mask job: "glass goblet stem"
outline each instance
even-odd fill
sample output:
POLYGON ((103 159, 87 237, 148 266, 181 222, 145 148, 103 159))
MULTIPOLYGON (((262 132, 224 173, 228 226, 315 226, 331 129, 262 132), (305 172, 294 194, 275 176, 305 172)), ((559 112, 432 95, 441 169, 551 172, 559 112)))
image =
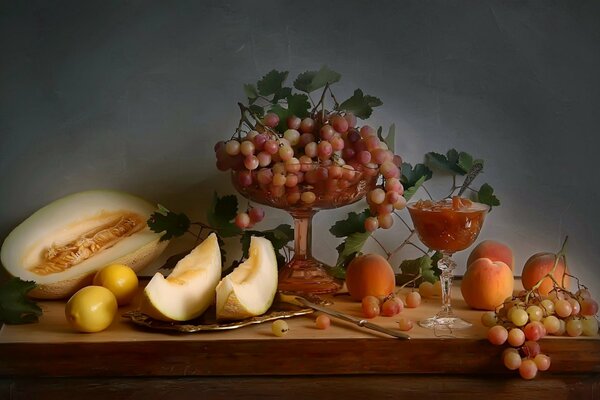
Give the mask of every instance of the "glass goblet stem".
POLYGON ((437 317, 445 317, 452 316, 451 295, 453 274, 456 264, 451 258, 451 254, 444 252, 442 258, 438 262, 438 267, 441 271, 440 278, 442 293, 442 308, 437 317))

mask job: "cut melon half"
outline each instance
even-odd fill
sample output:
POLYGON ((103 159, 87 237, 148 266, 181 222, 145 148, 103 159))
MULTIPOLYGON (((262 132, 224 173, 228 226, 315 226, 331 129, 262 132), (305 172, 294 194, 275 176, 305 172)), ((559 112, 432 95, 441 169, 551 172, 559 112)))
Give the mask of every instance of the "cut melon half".
POLYGON ((186 321, 197 317, 204 313, 209 306, 214 303, 215 289, 221 276, 221 255, 216 235, 212 233, 189 254, 178 262, 170 275, 166 278, 158 271, 145 288, 141 304, 141 311, 154 318, 165 321, 186 321))
POLYGON ((82 287, 90 284, 96 271, 109 264, 118 263, 127 265, 136 271, 140 271, 159 256, 168 244, 166 241, 160 242, 160 234, 151 231, 145 223, 157 207, 145 200, 126 193, 107 190, 95 190, 73 194, 55 201, 40 209, 13 230, 5 240, 0 251, 0 259, 7 272, 26 281, 35 281, 38 286, 28 294, 33 297, 44 299, 55 299, 68 297, 82 287))
POLYGON ((264 314, 272 304, 277 289, 278 277, 277 262, 274 249, 270 241, 262 237, 252 237, 249 249, 249 258, 223 279, 216 288, 216 315, 218 320, 237 320, 264 314))

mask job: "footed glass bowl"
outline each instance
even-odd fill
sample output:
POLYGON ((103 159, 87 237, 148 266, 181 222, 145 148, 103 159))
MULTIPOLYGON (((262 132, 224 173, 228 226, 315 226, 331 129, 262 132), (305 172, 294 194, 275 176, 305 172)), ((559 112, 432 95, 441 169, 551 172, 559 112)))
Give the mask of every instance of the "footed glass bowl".
POLYGON ((232 171, 232 179, 234 186, 239 193, 253 202, 285 210, 291 215, 294 221, 294 257, 279 272, 279 290, 294 293, 311 293, 320 294, 337 292, 342 284, 328 274, 326 264, 315 259, 311 253, 312 231, 312 218, 320 210, 337 208, 357 202, 376 186, 379 170, 367 168, 355 169, 349 166, 341 166, 330 163, 299 164, 299 171, 295 172, 274 173, 267 169, 251 171, 232 171))

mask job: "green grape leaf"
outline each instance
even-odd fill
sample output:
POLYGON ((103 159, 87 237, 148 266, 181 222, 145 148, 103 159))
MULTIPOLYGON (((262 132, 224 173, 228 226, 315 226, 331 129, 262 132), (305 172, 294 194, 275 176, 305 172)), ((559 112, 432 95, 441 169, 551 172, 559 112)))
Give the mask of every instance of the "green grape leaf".
POLYGON ((282 87, 275 92, 274 95, 273 99, 270 101, 274 104, 275 104, 280 100, 285 99, 292 94, 292 89, 289 87, 282 87))
POLYGON ((416 181, 414 185, 409 187, 409 188, 404 190, 403 197, 408 201, 412 198, 417 191, 427 179, 425 176, 423 176, 416 181))
POLYGON ((280 132, 284 132, 287 128, 287 119, 289 114, 287 109, 278 104, 276 104, 270 108, 269 112, 274 113, 279 116, 279 123, 276 129, 280 132))
POLYGON ((288 116, 294 115, 301 118, 307 117, 309 114, 309 110, 311 106, 309 100, 308 96, 304 94, 294 94, 287 97, 288 107, 288 116))
POLYGON ((246 230, 243 232, 241 241, 242 245, 242 253, 244 258, 248 258, 248 252, 250 244, 250 238, 253 236, 257 236, 264 237, 271 242, 276 252, 277 252, 287 245, 288 243, 294 239, 294 231, 290 225, 286 224, 281 224, 272 229, 260 231, 254 230, 246 230))
POLYGON ((469 154, 464 152, 460 152, 458 157, 457 166, 462 170, 466 172, 467 172, 472 168, 473 164, 473 157, 469 154))
POLYGON ((267 96, 271 95, 275 93, 281 88, 283 83, 288 75, 288 71, 282 71, 272 70, 257 82, 257 86, 259 94, 263 96, 267 96))
POLYGON ((188 250, 172 255, 171 255, 159 269, 164 270, 171 270, 176 266, 178 262, 190 253, 192 249, 188 249, 188 250))
POLYGON ((484 183, 480 188, 477 194, 477 201, 484 204, 488 205, 492 208, 495 206, 499 206, 500 202, 498 198, 493 194, 494 190, 488 183, 484 183))
POLYGON ((378 128, 377 134, 380 140, 382 141, 387 145, 388 149, 394 152, 395 148, 395 124, 393 124, 389 127, 387 136, 384 138, 382 134, 382 127, 378 128))
POLYGON ((475 161, 483 163, 482 160, 476 160, 474 161, 472 156, 465 152, 459 152, 454 149, 450 149, 445 155, 433 152, 426 153, 426 162, 430 167, 451 172, 453 174, 463 175, 467 174, 475 162, 475 161))
POLYGON ((341 74, 331 70, 326 66, 322 66, 319 71, 307 71, 298 75, 293 84, 296 89, 305 93, 309 93, 324 87, 329 83, 330 85, 341 80, 341 74))
POLYGON ((424 182, 432 178, 433 172, 428 167, 423 164, 417 164, 413 167, 410 163, 403 162, 401 168, 401 176, 400 180, 404 187, 404 196, 406 200, 410 199, 424 182))
POLYGON ((330 228, 329 232, 336 237, 340 238, 345 237, 357 232, 362 233, 366 231, 364 225, 366 218, 370 216, 370 213, 368 209, 366 209, 359 214, 354 212, 350 212, 345 220, 338 221, 330 228))
POLYGON ((366 241, 371 235, 371 232, 354 232, 346 237, 346 239, 339 245, 335 248, 338 252, 338 258, 336 262, 336 267, 341 267, 345 268, 350 261, 360 252, 366 241))
POLYGON ((415 286, 419 285, 422 281, 427 281, 432 283, 438 280, 441 272, 437 266, 437 263, 442 256, 440 252, 435 252, 433 256, 425 255, 421 257, 414 259, 405 260, 401 263, 400 268, 401 273, 398 280, 397 284, 403 284, 413 279, 420 274, 422 277, 415 281, 415 286))
POLYGON ((242 246, 242 258, 247 258, 249 253, 249 249, 251 238, 254 234, 257 231, 245 230, 244 230, 240 239, 240 242, 242 246))
POLYGON ((250 240, 252 236, 259 236, 267 238, 272 244, 275 251, 278 264, 280 266, 285 263, 285 257, 281 254, 281 250, 291 241, 294 239, 294 231, 290 225, 286 224, 281 224, 272 229, 262 231, 250 230, 245 230, 242 234, 241 240, 242 248, 242 257, 247 258, 249 254, 250 240))
POLYGON ((206 216, 208 222, 217 232, 221 236, 225 238, 237 235, 241 233, 241 229, 235 225, 232 221, 235 217, 238 211, 238 201, 236 195, 227 195, 220 198, 215 191, 213 196, 213 200, 211 205, 207 211, 206 216))
POLYGON ((381 100, 373 96, 368 95, 364 95, 361 89, 355 89, 353 96, 341 103, 338 108, 345 111, 354 113, 356 117, 363 119, 369 118, 373 110, 373 107, 381 106, 383 104, 381 100))
POLYGON ((216 232, 215 232, 218 244, 220 249, 221 259, 221 264, 222 266, 225 265, 226 261, 226 256, 225 243, 222 237, 216 232))
POLYGON ((42 309, 33 301, 27 297, 28 292, 36 287, 36 283, 32 281, 24 281, 16 277, 12 277, 0 286, 0 322, 8 324, 20 324, 37 322, 40 315, 42 315, 42 309))
POLYGON ((255 115, 255 116, 259 118, 263 117, 265 113, 264 108, 255 104, 253 104, 248 107, 251 113, 255 115))
POLYGON ((246 84, 243 86, 245 95, 247 96, 250 102, 253 102, 257 97, 258 99, 259 94, 255 85, 251 84, 246 84))
POLYGON ((151 214, 150 218, 147 220, 147 224, 151 230, 157 233, 164 232, 159 241, 171 240, 170 239, 181 236, 187 232, 190 226, 191 222, 187 215, 183 213, 178 214, 169 210, 160 204, 158 206, 158 210, 151 214))
POLYGON ((307 95, 303 94, 294 94, 287 97, 287 109, 278 104, 271 107, 270 111, 278 115, 280 120, 277 130, 280 132, 287 130, 287 117, 294 115, 298 117, 303 118, 309 115, 310 103, 307 95))
POLYGON ((335 278, 341 280, 345 279, 346 275, 346 268, 343 266, 336 266, 338 265, 331 267, 327 270, 330 275, 335 278))
POLYGON ((405 188, 409 188, 415 185, 422 177, 426 180, 432 179, 433 173, 428 167, 423 164, 417 164, 413 167, 410 163, 403 162, 401 168, 401 182, 405 188))

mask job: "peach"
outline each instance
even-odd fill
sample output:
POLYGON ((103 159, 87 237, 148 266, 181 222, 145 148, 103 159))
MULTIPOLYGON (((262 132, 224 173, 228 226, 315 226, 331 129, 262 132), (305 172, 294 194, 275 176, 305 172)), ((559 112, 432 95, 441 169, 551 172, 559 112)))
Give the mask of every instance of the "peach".
MULTIPOLYGON (((523 287, 527 290, 529 290, 546 275, 552 270, 555 262, 555 254, 546 252, 545 252, 535 254, 528 259, 525 264, 522 273, 522 281, 523 287)), ((565 275, 565 268, 564 259, 561 258, 553 274, 554 279, 560 284, 563 285, 563 275, 564 277, 564 288, 568 290, 570 282, 568 275, 565 275)), ((539 293, 542 295, 546 295, 553 289, 554 284, 550 278, 546 276, 539 288, 539 293)))
POLYGON ((514 272, 514 256, 510 247, 503 243, 493 240, 484 240, 475 247, 470 254, 467 261, 467 268, 474 261, 479 258, 487 258, 493 261, 502 261, 514 272))
POLYGON ((394 291, 395 285, 395 274, 389 262, 382 256, 375 254, 366 254, 358 256, 352 260, 347 269, 346 274, 346 284, 349 292, 352 298, 357 301, 361 301, 364 297, 369 295, 376 296, 386 296, 394 291))
POLYGON ((466 303, 472 308, 482 310, 493 310, 502 304, 507 297, 512 296, 514 287, 514 278, 511 269, 503 261, 493 261, 487 258, 479 258, 471 263, 463 278, 461 286, 461 292, 466 303))

